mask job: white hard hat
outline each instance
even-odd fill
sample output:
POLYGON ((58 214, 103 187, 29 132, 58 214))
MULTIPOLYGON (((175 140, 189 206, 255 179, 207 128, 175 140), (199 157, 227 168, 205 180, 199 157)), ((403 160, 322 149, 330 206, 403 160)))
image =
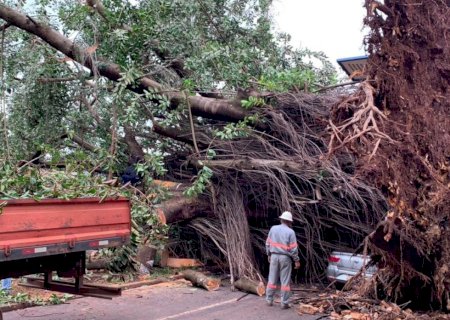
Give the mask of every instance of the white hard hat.
POLYGON ((285 213, 284 211, 280 217, 279 217, 280 219, 288 221, 293 222, 293 220, 291 212, 287 211, 285 211, 285 213))

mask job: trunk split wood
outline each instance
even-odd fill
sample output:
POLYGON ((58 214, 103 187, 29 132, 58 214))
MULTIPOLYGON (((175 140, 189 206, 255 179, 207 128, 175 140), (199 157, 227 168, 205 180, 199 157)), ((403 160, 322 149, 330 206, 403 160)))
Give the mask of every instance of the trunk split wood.
POLYGON ((220 286, 220 280, 215 278, 209 277, 202 273, 197 271, 191 270, 187 270, 182 273, 182 274, 184 278, 185 279, 189 281, 195 286, 203 288, 209 291, 213 291, 218 289, 220 286))
POLYGON ((263 296, 265 293, 265 287, 263 283, 245 278, 241 278, 235 282, 234 283, 234 287, 242 291, 255 294, 259 296, 263 296))

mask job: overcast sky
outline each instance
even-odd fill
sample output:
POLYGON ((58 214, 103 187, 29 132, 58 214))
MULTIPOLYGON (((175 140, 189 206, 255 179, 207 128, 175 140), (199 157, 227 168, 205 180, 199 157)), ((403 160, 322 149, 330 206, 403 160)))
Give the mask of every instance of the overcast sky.
POLYGON ((297 47, 306 47, 312 50, 319 51, 323 51, 330 59, 334 64, 336 59, 355 56, 364 55, 362 23, 365 13, 362 0, 275 0, 274 13, 276 20, 276 24, 279 30, 291 34, 292 38, 292 44, 297 47))

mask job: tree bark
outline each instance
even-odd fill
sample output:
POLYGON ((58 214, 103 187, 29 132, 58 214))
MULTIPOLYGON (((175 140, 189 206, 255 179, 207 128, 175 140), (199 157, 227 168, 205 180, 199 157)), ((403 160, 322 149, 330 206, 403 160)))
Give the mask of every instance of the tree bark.
MULTIPOLYGON (((37 36, 54 48, 92 71, 97 72, 101 75, 113 81, 118 81, 121 77, 121 69, 119 65, 111 62, 102 60, 96 61, 82 48, 78 46, 71 40, 44 23, 40 23, 17 11, 4 5, 0 5, 0 18, 13 25, 21 29, 37 36)), ((213 119, 228 121, 237 121, 241 120, 245 117, 246 113, 239 105, 239 101, 229 100, 222 100, 197 96, 189 96, 187 98, 190 104, 193 114, 213 119)), ((145 90, 153 89, 160 92, 168 97, 173 107, 175 107, 186 100, 185 94, 176 90, 164 88, 161 84, 147 77, 143 77, 137 80, 137 86, 130 86, 130 90, 141 93, 145 90)))
POLYGON ((165 188, 172 192, 179 192, 183 191, 190 186, 189 184, 177 182, 170 181, 164 180, 159 180, 155 179, 152 183, 153 185, 165 188))
POLYGON ((171 58, 170 53, 166 50, 161 49, 160 41, 156 40, 152 40, 148 42, 149 47, 156 55, 161 61, 168 63, 168 68, 170 68, 182 79, 190 75, 193 71, 186 69, 184 59, 180 58, 171 58))
POLYGON ((255 294, 259 296, 263 296, 265 293, 265 287, 263 283, 261 282, 254 281, 246 278, 240 278, 240 279, 234 282, 234 287, 240 290, 241 291, 247 292, 255 294))
POLYGON ((131 128, 125 125, 124 130, 125 134, 124 141, 127 145, 130 158, 130 164, 134 164, 144 160, 145 153, 144 152, 142 148, 136 140, 136 138, 135 134, 131 128))
POLYGON ((110 260, 104 259, 100 259, 96 260, 87 262, 86 267, 86 269, 91 270, 107 269, 110 260))
MULTIPOLYGON (((170 138, 170 139, 184 143, 190 146, 193 146, 192 135, 190 131, 184 131, 176 128, 168 127, 164 127, 159 124, 155 122, 153 124, 152 131, 157 134, 164 137, 170 138)), ((202 148, 206 148, 209 145, 206 141, 212 140, 203 133, 198 132, 196 138, 197 136, 197 145, 202 148)), ((142 132, 136 132, 136 136, 151 139, 155 138, 150 133, 142 132)))
POLYGON ((206 210, 207 204, 196 198, 189 198, 182 196, 170 199, 157 206, 157 212, 161 223, 166 224, 174 223, 180 221, 194 218, 202 215, 206 210))
POLYGON ((220 286, 220 280, 215 278, 209 277, 200 272, 199 272, 192 270, 187 270, 182 273, 182 274, 184 278, 185 279, 189 281, 195 286, 203 288, 209 291, 213 291, 218 289, 220 286))
POLYGON ((303 170, 306 167, 297 162, 292 161, 274 160, 262 159, 240 158, 242 159, 218 160, 206 160, 198 161, 197 165, 201 166, 205 165, 211 168, 224 169, 238 169, 251 170, 261 168, 269 168, 289 170, 289 171, 296 172, 303 170))
POLYGON ((96 152, 97 151, 97 147, 96 147, 80 137, 76 135, 73 135, 71 138, 72 142, 73 141, 80 146, 85 149, 92 152, 96 152))

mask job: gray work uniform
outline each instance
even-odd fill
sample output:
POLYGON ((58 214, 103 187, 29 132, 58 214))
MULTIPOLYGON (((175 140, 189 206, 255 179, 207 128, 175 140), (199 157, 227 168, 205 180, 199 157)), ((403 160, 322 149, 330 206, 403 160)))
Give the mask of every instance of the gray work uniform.
POLYGON ((284 224, 280 224, 272 227, 269 232, 266 242, 266 253, 271 257, 270 266, 267 289, 266 292, 266 299, 269 303, 273 301, 276 290, 281 290, 281 304, 288 304, 291 292, 290 289, 290 285, 292 266, 292 261, 299 261, 297 241, 296 238, 295 233, 291 228, 284 224))

